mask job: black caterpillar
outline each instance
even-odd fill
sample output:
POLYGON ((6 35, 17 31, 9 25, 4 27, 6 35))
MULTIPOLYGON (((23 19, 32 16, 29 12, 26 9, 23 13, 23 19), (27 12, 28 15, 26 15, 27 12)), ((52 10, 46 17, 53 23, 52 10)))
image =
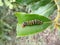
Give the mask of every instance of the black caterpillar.
POLYGON ((37 25, 41 25, 43 22, 39 20, 35 19, 34 20, 23 22, 22 27, 28 26, 37 25))

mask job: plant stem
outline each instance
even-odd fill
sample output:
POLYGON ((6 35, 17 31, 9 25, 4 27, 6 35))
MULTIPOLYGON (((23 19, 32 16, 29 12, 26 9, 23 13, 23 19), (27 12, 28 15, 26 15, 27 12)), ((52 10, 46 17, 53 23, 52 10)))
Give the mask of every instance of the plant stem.
POLYGON ((55 27, 57 28, 60 23, 59 24, 60 12, 60 0, 54 0, 54 1, 57 6, 57 16, 54 21, 55 21, 55 27))

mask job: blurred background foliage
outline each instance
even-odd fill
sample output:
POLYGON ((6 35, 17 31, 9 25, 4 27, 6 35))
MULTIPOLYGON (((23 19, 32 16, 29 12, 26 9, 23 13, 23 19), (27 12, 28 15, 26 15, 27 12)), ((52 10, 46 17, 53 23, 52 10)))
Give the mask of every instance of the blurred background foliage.
MULTIPOLYGON (((55 11, 56 11, 57 8, 56 8, 56 6, 53 0, 0 0, 0 45, 49 45, 44 43, 44 40, 47 40, 45 41, 46 42, 48 43, 48 40, 51 39, 55 37, 59 41, 56 41, 55 43, 56 43, 56 45, 57 45, 57 42, 60 42, 59 38, 58 37, 60 37, 60 34, 58 36, 56 35, 56 32, 57 34, 60 33, 59 31, 55 31, 55 29, 53 29, 54 31, 52 31, 52 34, 51 31, 49 30, 51 28, 47 29, 45 32, 42 33, 36 34, 32 36, 22 37, 22 38, 21 37, 19 38, 20 40, 16 39, 16 24, 17 24, 17 20, 16 20, 16 17, 14 15, 15 12, 25 12, 26 13, 40 14, 45 16, 51 19, 52 21, 56 16, 55 16, 56 15, 56 12, 55 11), (47 36, 45 36, 45 33, 47 36), (45 39, 47 37, 48 39, 45 39), (43 35, 42 37, 41 35, 43 35), (47 33, 47 32, 49 32, 47 33), (51 36, 51 35, 53 35, 51 36), (53 36, 55 36, 53 37, 53 36), (25 42, 23 43, 23 42, 25 42), (28 43, 28 42, 30 42, 28 43), (33 43, 35 43, 33 44, 33 43), (55 12, 55 13, 54 12, 55 12), (54 31, 55 31, 55 32, 54 31), (51 33, 51 34, 50 33, 51 33), (50 35, 49 34, 50 34, 50 35), (45 37, 44 37, 45 36, 45 37), (49 38, 50 37, 50 38, 49 38), (51 38, 52 37, 52 38, 51 38), (57 38, 56 37, 57 37, 57 38), (40 42, 39 41, 40 41, 40 42)), ((51 45, 53 45, 52 42, 50 42, 51 43, 51 45)), ((53 41, 55 41, 54 39, 53 41)), ((53 26, 52 26, 53 27, 53 26)), ((52 40, 51 40, 52 41, 52 40)), ((54 43, 54 42, 53 42, 54 43)), ((58 44, 59 44, 59 43, 58 44)))

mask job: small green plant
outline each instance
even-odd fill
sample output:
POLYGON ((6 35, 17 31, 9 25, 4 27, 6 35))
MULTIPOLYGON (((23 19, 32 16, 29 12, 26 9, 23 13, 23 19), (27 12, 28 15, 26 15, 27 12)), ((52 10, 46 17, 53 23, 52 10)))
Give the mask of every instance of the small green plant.
MULTIPOLYGON (((17 36, 20 37, 18 36, 23 36, 36 33, 39 32, 40 32, 44 31, 47 27, 52 25, 53 24, 54 24, 54 28, 57 28, 58 29, 59 22, 58 21, 60 17, 60 0, 53 0, 55 1, 51 0, 39 0, 41 1, 37 0, 34 1, 30 0, 29 1, 27 0, 28 1, 23 0, 19 0, 21 1, 17 0, 17 2, 23 5, 25 5, 22 3, 24 3, 28 6, 30 6, 31 10, 33 11, 29 13, 25 13, 17 12, 15 14, 16 16, 18 21, 16 31, 17 29, 17 36), (40 20, 43 22, 41 25, 38 25, 26 26, 23 28, 22 27, 23 22, 30 21, 31 19, 31 21, 35 19, 40 20), (57 9, 58 11, 57 12, 57 16, 54 20, 50 20, 49 17, 53 12, 53 11, 57 9), (38 4, 38 2, 39 2, 39 3, 38 4), (39 8, 39 6, 40 6, 40 7, 39 8), (56 7, 57 7, 57 8, 56 9, 56 7)), ((30 22, 30 24, 31 24, 31 23, 30 22)))

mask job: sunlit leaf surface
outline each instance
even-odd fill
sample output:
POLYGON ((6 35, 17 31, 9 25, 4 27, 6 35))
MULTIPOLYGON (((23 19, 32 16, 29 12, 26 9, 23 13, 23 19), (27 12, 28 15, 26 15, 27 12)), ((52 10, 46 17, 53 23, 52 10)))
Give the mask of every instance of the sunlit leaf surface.
POLYGON ((17 36, 23 36, 27 35, 32 34, 43 31, 45 29, 51 24, 51 20, 43 16, 36 14, 29 14, 19 13, 14 14, 16 15, 18 22, 16 30, 17 30, 17 36), (33 19, 37 19, 42 21, 44 23, 40 25, 37 25, 27 26, 23 28, 22 25, 23 22, 31 20, 35 20, 33 19))

